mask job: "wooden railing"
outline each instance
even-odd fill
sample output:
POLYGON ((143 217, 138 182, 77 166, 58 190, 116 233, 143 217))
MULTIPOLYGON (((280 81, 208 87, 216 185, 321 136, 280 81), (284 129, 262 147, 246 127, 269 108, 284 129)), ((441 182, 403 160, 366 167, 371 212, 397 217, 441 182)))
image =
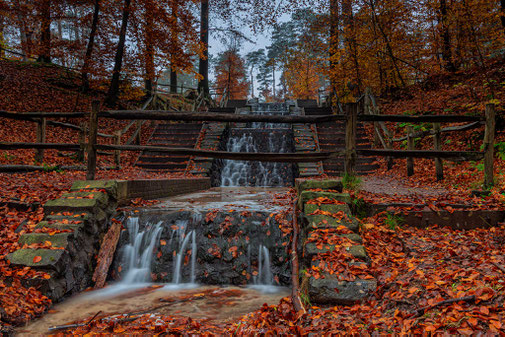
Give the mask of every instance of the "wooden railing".
MULTIPOLYGON (((317 162, 345 156, 345 173, 355 174, 357 156, 367 156, 397 158, 408 158, 409 162, 415 158, 432 158, 438 160, 437 173, 440 173, 441 160, 464 161, 476 161, 484 159, 485 171, 485 187, 493 186, 495 116, 494 104, 487 105, 485 116, 433 115, 414 116, 365 114, 358 114, 358 104, 348 104, 344 115, 306 116, 275 116, 184 112, 150 111, 135 110, 129 111, 100 111, 99 102, 94 102, 90 113, 83 112, 69 113, 47 113, 41 112, 19 113, 0 112, 0 117, 22 120, 44 120, 58 118, 89 118, 88 127, 80 126, 79 130, 88 129, 87 144, 81 139, 80 144, 49 144, 44 141, 44 121, 41 124, 36 143, 12 143, 0 142, 0 149, 8 150, 19 149, 33 149, 40 151, 47 149, 55 149, 65 151, 82 151, 86 147, 87 157, 87 178, 91 180, 95 179, 97 156, 103 154, 97 151, 114 151, 119 166, 119 151, 133 151, 138 152, 147 150, 175 154, 235 160, 300 163, 305 162, 317 162), (245 123, 250 122, 284 123, 288 124, 299 123, 313 124, 334 121, 346 121, 346 150, 315 153, 237 153, 157 146, 131 145, 130 140, 124 145, 120 145, 120 136, 135 124, 139 125, 136 130, 139 132, 142 122, 147 120, 170 121, 204 121, 245 123), (411 148, 407 150, 379 149, 357 149, 356 142, 357 122, 374 123, 388 122, 429 123, 454 123, 458 122, 485 123, 486 129, 483 152, 461 151, 441 151, 439 140, 434 150, 416 150, 411 148), (98 143, 98 123, 100 118, 132 121, 129 125, 114 136, 116 140, 113 145, 103 145, 98 143)), ((436 127, 435 136, 443 131, 436 127)), ((137 131, 131 139, 139 137, 137 131)), ((407 137, 412 138, 412 131, 407 137)))

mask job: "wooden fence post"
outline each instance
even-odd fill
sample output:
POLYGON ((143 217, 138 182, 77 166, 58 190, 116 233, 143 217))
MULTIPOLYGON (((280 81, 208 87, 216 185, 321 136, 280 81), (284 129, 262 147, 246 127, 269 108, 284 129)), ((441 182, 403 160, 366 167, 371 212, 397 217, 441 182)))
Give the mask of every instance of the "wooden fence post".
POLYGON ((345 142, 346 146, 345 155, 344 170, 347 175, 355 175, 356 157, 357 159, 356 146, 357 122, 358 107, 358 103, 354 103, 346 105, 346 135, 345 142))
MULTIPOLYGON (((415 148, 414 138, 412 137, 413 131, 413 127, 408 125, 407 130, 407 144, 408 150, 414 150, 415 148)), ((407 160, 407 175, 410 176, 414 175, 414 160, 412 157, 408 157, 407 160)))
MULTIPOLYGON (((47 122, 46 118, 41 118, 41 119, 37 121, 37 129, 36 133, 37 143, 41 143, 42 144, 46 142, 46 130, 47 122)), ((42 149, 37 149, 35 155, 35 162, 38 163, 42 163, 44 159, 44 150, 42 149)))
POLYGON ((80 162, 84 162, 85 158, 86 146, 86 136, 87 124, 84 122, 80 124, 79 137, 79 143, 80 149, 77 154, 77 158, 80 162))
POLYGON ((485 153, 484 162, 484 169, 485 175, 484 188, 488 189, 494 186, 494 149, 496 121, 495 112, 495 104, 487 104, 485 113, 486 121, 485 129, 484 146, 485 153))
POLYGON ((96 169, 97 159, 97 147, 98 119, 98 114, 100 107, 100 101, 92 101, 92 109, 90 115, 89 123, 88 146, 88 158, 87 173, 86 180, 95 180, 96 169))
POLYGON ((142 126, 142 122, 141 120, 137 120, 136 123, 138 132, 137 133, 135 139, 135 144, 137 145, 141 145, 141 138, 142 126))
MULTIPOLYGON (((441 127, 440 123, 434 123, 433 126, 435 134, 434 135, 434 150, 439 152, 442 148, 441 133, 441 127)), ((444 177, 443 162, 441 158, 436 158, 435 160, 436 172, 437 181, 440 181, 444 179, 444 177)))
MULTIPOLYGON (((121 151, 119 150, 115 150, 114 152, 114 156, 115 168, 117 169, 121 169, 120 160, 121 151)), ((114 132, 114 145, 121 145, 121 130, 114 132)))

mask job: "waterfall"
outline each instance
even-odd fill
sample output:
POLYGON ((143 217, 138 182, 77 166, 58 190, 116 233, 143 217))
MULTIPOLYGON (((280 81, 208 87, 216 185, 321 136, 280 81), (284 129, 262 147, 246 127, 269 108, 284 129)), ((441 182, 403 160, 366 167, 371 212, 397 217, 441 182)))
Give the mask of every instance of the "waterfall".
POLYGON ((196 272, 195 268, 196 262, 196 235, 195 231, 191 231, 188 235, 186 235, 178 252, 176 256, 176 261, 174 265, 173 276, 173 284, 182 284, 182 270, 183 262, 187 252, 187 247, 190 240, 192 241, 191 246, 192 250, 191 251, 191 272, 190 277, 191 283, 194 283, 196 279, 196 272))
MULTIPOLYGON (((225 160, 221 173, 221 187, 228 187, 250 186, 261 187, 276 187, 290 185, 292 176, 291 167, 289 164, 277 163, 225 160)), ((257 153, 259 152, 280 153, 286 153, 291 152, 290 144, 287 139, 291 137, 289 125, 270 123, 252 123, 244 128, 238 127, 231 130, 227 145, 227 152, 234 152, 257 153)), ((261 115, 284 115, 289 113, 286 104, 258 104, 251 113, 261 115)))
POLYGON ((271 267, 270 254, 268 248, 260 244, 258 255, 258 274, 255 280, 255 285, 267 285, 265 286, 273 285, 273 280, 271 267))
POLYGON ((129 233, 129 243, 125 246, 123 255, 126 274, 121 283, 128 285, 129 284, 144 283, 150 281, 151 262, 157 244, 162 231, 161 222, 147 226, 144 231, 139 231, 139 218, 129 218, 127 221, 127 225, 129 233))
POLYGON ((203 216, 200 212, 192 212, 190 220, 181 220, 176 221, 176 228, 172 230, 178 240, 178 243, 175 251, 175 261, 173 261, 172 287, 178 288, 178 285, 184 284, 183 275, 183 269, 185 258, 187 254, 189 245, 191 241, 190 249, 191 253, 190 276, 185 285, 194 285, 196 282, 196 262, 197 252, 196 231, 193 230, 186 233, 190 221, 195 226, 201 223, 203 216))

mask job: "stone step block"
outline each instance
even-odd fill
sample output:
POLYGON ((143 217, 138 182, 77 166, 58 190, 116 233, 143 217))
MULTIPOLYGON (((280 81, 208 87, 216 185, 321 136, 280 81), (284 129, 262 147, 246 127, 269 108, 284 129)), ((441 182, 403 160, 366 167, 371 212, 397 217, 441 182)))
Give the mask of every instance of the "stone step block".
MULTIPOLYGON (((322 249, 317 248, 316 243, 308 243, 304 245, 304 256, 310 260, 311 260, 314 255, 328 253, 340 248, 340 247, 332 245, 323 245, 322 249)), ((362 245, 355 245, 350 247, 346 247, 346 251, 350 254, 355 258, 364 261, 366 261, 368 257, 366 251, 365 247, 362 245)))
POLYGON ((304 191, 313 189, 332 190, 339 191, 337 192, 342 193, 343 189, 343 183, 339 180, 298 180, 296 183, 296 188, 299 194, 304 191))
POLYGON ((351 217, 345 218, 345 217, 340 220, 330 216, 322 215, 306 215, 307 223, 306 229, 309 231, 316 229, 320 229, 337 228, 340 226, 345 226, 350 230, 354 232, 358 232, 359 228, 359 221, 356 219, 351 217))
POLYGON ((51 250, 53 249, 20 249, 6 256, 11 264, 18 266, 26 266, 41 269, 47 269, 54 270, 61 273, 70 263, 68 254, 65 250, 59 249, 51 250), (42 259, 38 262, 34 262, 38 256, 42 259))
POLYGON ((35 229, 52 228, 50 229, 59 230, 70 230, 74 232, 78 232, 80 230, 84 227, 84 223, 78 224, 66 223, 54 222, 42 221, 35 226, 35 229))
POLYGON ((75 181, 72 186, 70 190, 71 191, 91 190, 96 189, 102 189, 106 191, 110 196, 116 196, 118 187, 118 182, 114 180, 106 181, 101 181, 95 180, 97 181, 75 181))
POLYGON ((314 204, 310 204, 306 203, 304 206, 304 212, 306 215, 310 215, 314 213, 318 210, 335 214, 339 212, 345 212, 343 213, 349 216, 352 216, 351 210, 348 204, 324 204, 320 205, 314 204))
POLYGON ((362 300, 374 293, 377 287, 376 279, 358 280, 351 282, 338 280, 336 275, 323 274, 324 278, 315 279, 314 277, 310 277, 308 290, 310 299, 312 303, 333 305, 340 304, 346 305, 353 304, 362 300))
POLYGON ((61 199, 52 200, 48 201, 44 206, 44 210, 45 214, 49 214, 61 212, 71 212, 75 213, 84 212, 93 213, 99 209, 105 208, 104 199, 79 199, 59 198, 61 199))
POLYGON ((318 192, 305 190, 300 193, 299 197, 299 201, 298 203, 299 209, 302 209, 302 207, 307 201, 315 199, 322 197, 326 197, 326 198, 339 201, 344 202, 348 204, 352 204, 352 200, 349 194, 342 193, 324 192, 318 192))
POLYGON ((65 248, 69 245, 69 240, 75 234, 71 233, 60 233, 52 235, 44 233, 30 233, 28 234, 24 234, 19 237, 18 243, 22 246, 25 244, 29 245, 38 243, 43 244, 47 241, 52 243, 52 247, 61 248, 65 248))

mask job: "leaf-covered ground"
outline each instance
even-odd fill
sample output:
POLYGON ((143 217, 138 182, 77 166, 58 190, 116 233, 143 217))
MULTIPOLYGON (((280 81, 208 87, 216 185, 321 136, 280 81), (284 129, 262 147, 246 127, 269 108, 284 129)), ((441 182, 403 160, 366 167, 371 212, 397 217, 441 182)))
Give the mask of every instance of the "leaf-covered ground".
MULTIPOLYGON (((457 231, 443 228, 417 229, 395 226, 380 216, 366 221, 361 232, 373 264, 365 272, 379 280, 379 289, 367 302, 348 307, 314 308, 300 318, 293 310, 289 298, 274 306, 266 306, 226 326, 184 317, 164 317, 156 314, 142 315, 136 319, 122 322, 112 319, 96 319, 88 326, 77 329, 74 333, 150 333, 239 335, 260 334, 299 334, 333 332, 342 334, 357 333, 422 333, 426 331, 456 334, 467 334, 474 332, 505 333, 504 289, 505 279, 503 248, 505 241, 505 228, 501 226, 488 230, 457 231), (437 304, 444 300, 464 298, 463 302, 437 304)), ((405 194, 361 192, 361 196, 376 202, 424 202, 436 209, 445 209, 452 203, 472 203, 480 208, 493 209, 502 207, 505 200, 504 161, 499 159, 496 166, 497 184, 489 197, 470 197, 471 190, 479 188, 484 176, 479 163, 445 164, 446 180, 435 183, 433 160, 416 160, 416 175, 406 178, 405 160, 397 160, 392 171, 386 171, 385 163, 375 176, 388 176, 401 182, 401 188, 413 188, 418 192, 405 194), (440 195, 418 193, 424 189, 444 191, 442 202, 440 195)), ((383 103, 383 111, 394 114, 422 112, 447 113, 481 113, 490 96, 498 103, 505 97, 501 78, 505 74, 503 64, 496 63, 483 72, 478 69, 469 73, 431 79, 430 86, 414 86, 394 99, 390 97, 383 103)), ((88 110, 92 97, 77 95, 72 77, 45 67, 23 71, 23 65, 0 62, 1 82, 0 109, 11 111, 63 111, 88 110)), ((44 277, 29 269, 11 268, 4 256, 17 248, 17 240, 23 225, 35 225, 42 217, 41 209, 31 212, 21 212, 1 207, 0 212, 0 273, 13 279, 12 285, 4 276, 0 280, 0 323, 19 324, 44 312, 51 302, 36 290, 22 287, 21 280, 33 277, 44 277)), ((39 172, 24 174, 0 174, 0 202, 42 203, 56 197, 69 188, 74 180, 84 179, 84 172, 39 172)), ((35 142, 35 124, 0 119, 0 137, 2 141, 35 142)), ((444 135, 443 148, 447 150, 479 150, 483 134, 483 128, 463 133, 444 135)), ((99 170, 99 178, 166 178, 170 176, 147 173, 131 167, 137 154, 124 154, 122 171, 99 170)), ((30 150, 2 151, 0 164, 33 164, 34 152, 30 150)), ((48 142, 76 142, 78 137, 75 132, 48 126, 48 142)), ((46 151, 45 165, 81 165, 73 159, 54 151, 46 151)), ((99 130, 108 134, 125 126, 126 122, 104 121, 99 130)), ((112 167, 111 157, 100 157, 99 167, 112 167)), ((418 142, 419 148, 433 148, 431 137, 418 142)), ((405 134, 404 125, 393 129, 397 138, 405 134)), ((505 137, 499 128, 498 143, 505 142, 505 137)), ((359 268, 349 273, 363 276, 364 271, 359 268)), ((143 141, 151 132, 152 128, 146 127, 143 141)), ((503 121, 503 111, 498 110, 498 117, 503 121)), ((82 121, 72 120, 76 125, 82 121)), ((395 147, 405 146, 400 142, 395 147)))
MULTIPOLYGON (((166 333, 170 334, 249 335, 263 334, 267 335, 348 334, 421 334, 427 332, 465 335, 475 333, 505 334, 505 306, 505 258, 502 247, 505 242, 505 226, 484 230, 456 231, 445 228, 418 229, 397 227, 391 230, 385 223, 383 215, 367 219, 362 228, 362 235, 372 262, 367 272, 378 280, 378 289, 368 300, 352 306, 310 307, 307 314, 300 315, 293 311, 290 298, 283 299, 278 305, 264 306, 258 310, 226 324, 218 324, 207 320, 194 320, 188 317, 166 316, 153 312, 145 315, 121 316, 102 315, 89 324, 69 332, 79 335, 84 334, 122 333, 135 334, 166 333)), ((362 278, 363 271, 358 269, 349 271, 362 278)))

